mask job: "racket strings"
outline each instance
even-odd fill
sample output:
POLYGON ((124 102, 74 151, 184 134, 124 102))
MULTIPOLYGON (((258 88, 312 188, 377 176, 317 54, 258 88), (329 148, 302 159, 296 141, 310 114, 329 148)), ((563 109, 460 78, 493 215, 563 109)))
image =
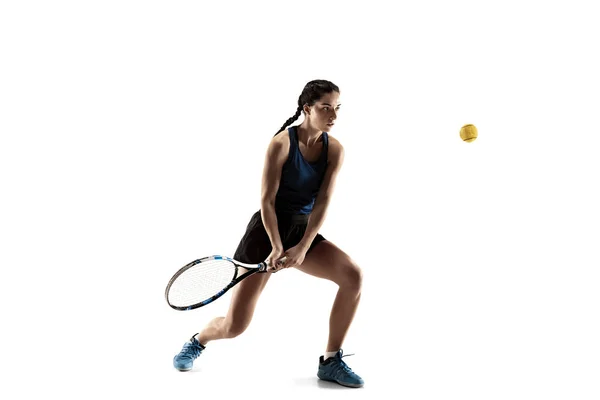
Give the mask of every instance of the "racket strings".
POLYGON ((234 279, 236 268, 234 264, 226 260, 209 260, 197 264, 189 268, 176 278, 172 284, 169 291, 168 300, 173 306, 184 307, 200 303, 215 295, 228 285, 234 279))

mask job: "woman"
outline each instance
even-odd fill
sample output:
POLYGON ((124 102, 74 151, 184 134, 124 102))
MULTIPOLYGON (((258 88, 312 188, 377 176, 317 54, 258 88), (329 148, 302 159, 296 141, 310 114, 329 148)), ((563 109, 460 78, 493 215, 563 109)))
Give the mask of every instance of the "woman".
POLYGON ((324 355, 319 358, 318 378, 352 387, 360 387, 364 384, 362 378, 355 374, 342 359, 342 343, 354 317, 361 295, 361 270, 345 253, 318 233, 324 219, 344 157, 344 151, 340 142, 327 134, 335 123, 340 106, 338 102, 340 92, 338 87, 329 81, 317 80, 308 83, 300 95, 296 114, 288 119, 269 144, 265 160, 262 181, 261 208, 252 218, 233 258, 252 265, 266 260, 269 273, 255 274, 238 284, 233 291, 230 307, 226 316, 213 319, 201 332, 193 336, 174 359, 174 367, 182 371, 191 370, 194 362, 209 341, 239 336, 249 326, 259 297, 272 273, 292 267, 314 276, 334 281, 339 287, 330 315, 328 344, 324 355), (284 129, 298 119, 302 112, 306 117, 300 125, 284 129))

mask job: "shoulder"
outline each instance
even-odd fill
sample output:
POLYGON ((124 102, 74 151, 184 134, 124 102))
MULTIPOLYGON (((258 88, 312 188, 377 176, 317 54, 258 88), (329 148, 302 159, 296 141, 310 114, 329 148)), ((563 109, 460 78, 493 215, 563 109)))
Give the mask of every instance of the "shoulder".
POLYGON ((271 156, 281 157, 283 156, 287 157, 290 149, 290 139, 288 130, 287 129, 280 132, 276 135, 272 137, 268 146, 268 154, 271 156))
POLYGON ((340 141, 334 137, 328 134, 328 158, 330 161, 339 162, 343 161, 344 153, 344 148, 340 141))
POLYGON ((290 138, 288 129, 285 129, 281 131, 271 139, 271 143, 274 143, 278 145, 288 143, 289 145, 289 140, 290 138))

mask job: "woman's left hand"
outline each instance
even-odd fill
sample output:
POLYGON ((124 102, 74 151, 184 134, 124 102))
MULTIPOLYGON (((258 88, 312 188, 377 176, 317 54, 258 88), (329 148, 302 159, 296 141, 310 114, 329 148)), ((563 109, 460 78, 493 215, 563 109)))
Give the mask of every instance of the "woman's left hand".
POLYGON ((285 262, 276 269, 279 270, 287 268, 300 266, 303 262, 306 255, 308 249, 300 244, 299 244, 284 252, 285 262))

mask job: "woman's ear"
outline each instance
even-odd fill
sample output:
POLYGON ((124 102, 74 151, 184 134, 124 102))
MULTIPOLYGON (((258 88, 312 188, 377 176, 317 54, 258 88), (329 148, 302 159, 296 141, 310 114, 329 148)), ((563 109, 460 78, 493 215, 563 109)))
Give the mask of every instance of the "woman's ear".
POLYGON ((310 108, 306 103, 303 107, 303 110, 306 115, 309 115, 311 110, 311 106, 310 108))

